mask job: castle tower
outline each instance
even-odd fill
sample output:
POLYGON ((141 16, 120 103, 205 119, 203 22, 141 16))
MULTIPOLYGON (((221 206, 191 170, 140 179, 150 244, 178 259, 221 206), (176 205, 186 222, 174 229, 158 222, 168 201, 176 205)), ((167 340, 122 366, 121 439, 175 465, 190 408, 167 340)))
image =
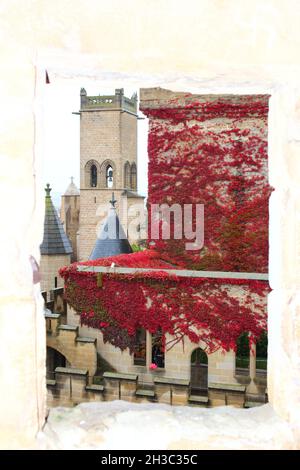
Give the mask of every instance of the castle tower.
POLYGON ((41 257, 40 263, 41 281, 41 291, 49 292, 51 290, 58 287, 64 287, 64 280, 59 276, 58 272, 61 267, 68 265, 71 261, 72 248, 69 240, 65 232, 56 210, 52 202, 50 194, 51 190, 50 185, 46 184, 45 192, 46 190, 45 205, 44 232, 43 241, 40 247, 41 257))
POLYGON ((70 241, 72 246, 73 252, 71 256, 71 261, 73 262, 77 261, 78 257, 77 248, 77 235, 79 228, 80 199, 80 194, 79 190, 76 186, 73 181, 73 177, 71 177, 71 182, 66 190, 64 194, 61 198, 61 204, 60 219, 64 226, 65 231, 70 241))
MULTIPOLYGON (((107 215, 110 197, 113 189, 117 201, 116 206, 121 222, 127 235, 128 222, 127 218, 128 208, 134 204, 144 207, 144 197, 137 194, 137 97, 136 93, 130 98, 124 97, 124 89, 116 89, 114 95, 96 96, 87 96, 85 89, 81 89, 80 95, 81 99, 80 116, 80 205, 79 228, 79 260, 87 260, 90 256, 104 219, 107 215)), ((130 238, 131 242, 137 241, 139 235, 134 239, 130 238)))

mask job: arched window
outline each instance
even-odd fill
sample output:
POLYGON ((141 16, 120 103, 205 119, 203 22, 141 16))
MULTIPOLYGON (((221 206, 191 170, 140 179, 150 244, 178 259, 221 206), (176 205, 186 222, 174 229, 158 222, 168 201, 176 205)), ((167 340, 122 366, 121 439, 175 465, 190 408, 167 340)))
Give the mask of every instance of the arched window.
POLYGON ((146 330, 141 328, 138 328, 136 332, 135 342, 134 355, 134 365, 138 365, 145 366, 146 364, 146 330))
POLYGON ((156 366, 159 368, 164 368, 165 366, 165 356, 163 344, 163 335, 161 329, 159 329, 156 333, 152 334, 152 363, 157 365, 156 366))
POLYGON ((90 186, 93 187, 97 187, 97 169, 96 165, 92 164, 90 170, 90 186))
POLYGON ((126 162, 124 168, 124 188, 129 189, 131 187, 130 178, 130 166, 129 162, 126 162))
POLYGON ((250 352, 249 337, 248 332, 245 332, 241 334, 237 340, 236 361, 236 375, 249 375, 249 370, 250 352))
POLYGON ((130 179, 130 185, 131 189, 136 190, 137 188, 137 172, 136 165, 134 162, 131 166, 130 179))
POLYGON ((208 382, 208 357, 204 350, 199 347, 192 352, 191 357, 191 379, 190 383, 191 389, 191 394, 198 395, 207 394, 208 382))
POLYGON ((113 170, 111 165, 108 165, 106 169, 106 187, 108 188, 112 188, 113 186, 113 170))
POLYGON ((262 332, 262 333, 259 339, 256 344, 256 371, 260 373, 266 372, 267 368, 267 357, 268 341, 267 332, 262 332))

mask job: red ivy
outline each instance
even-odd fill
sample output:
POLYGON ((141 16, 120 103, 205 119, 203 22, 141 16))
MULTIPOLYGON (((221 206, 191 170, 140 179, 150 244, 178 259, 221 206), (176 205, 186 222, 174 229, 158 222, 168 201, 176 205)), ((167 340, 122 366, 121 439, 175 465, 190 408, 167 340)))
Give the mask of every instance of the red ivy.
MULTIPOLYGON (((204 248, 199 251, 186 251, 185 246, 186 240, 149 240, 165 260, 189 269, 258 272, 268 272, 268 201, 271 190, 267 178, 267 130, 268 96, 241 98, 237 101, 213 100, 209 102, 190 101, 188 95, 183 104, 175 100, 162 109, 141 107, 143 111, 149 118, 149 134, 148 143, 149 165, 149 210, 152 204, 180 204, 203 203, 205 212, 204 217, 204 248)), ((171 234, 174 225, 171 221, 171 234)), ((149 227, 152 220, 149 216, 149 227)))
MULTIPOLYGON (((219 348, 228 350, 235 347, 238 336, 245 331, 250 331, 254 340, 259 338, 262 331, 266 329, 266 297, 268 290, 268 282, 262 281, 227 279, 187 278, 175 276, 158 270, 162 267, 156 252, 148 251, 127 255, 122 255, 79 264, 94 266, 101 265, 109 265, 113 262, 118 266, 126 265, 143 267, 149 263, 154 267, 154 260, 157 259, 157 270, 153 272, 130 274, 102 274, 100 286, 97 282, 97 274, 77 271, 77 263, 61 269, 60 273, 65 281, 65 295, 68 302, 80 315, 82 324, 102 330, 104 340, 121 349, 129 348, 132 353, 134 347, 136 328, 144 328, 153 333, 161 329, 163 335, 170 334, 173 338, 168 347, 181 340, 186 336, 193 342, 198 343, 201 339, 207 346, 207 351, 212 352, 219 348)), ((162 262, 164 269, 167 266, 162 262)))
POLYGON ((104 340, 122 349, 128 348, 133 351, 137 328, 144 328, 153 333, 161 329, 164 336, 168 333, 173 339, 167 347, 187 337, 196 344, 201 340, 207 345, 207 351, 212 352, 219 348, 226 350, 235 349, 238 336, 245 331, 251 333, 251 339, 255 341, 267 327, 266 308, 266 299, 269 288, 266 281, 195 278, 187 278, 170 275, 159 270, 174 266, 201 270, 224 271, 268 272, 268 199, 271 191, 267 179, 267 129, 268 97, 262 96, 226 100, 214 99, 210 101, 196 100, 190 95, 186 95, 177 100, 170 101, 163 107, 141 108, 148 117, 150 126, 148 143, 149 165, 149 204, 175 204, 203 203, 205 210, 204 226, 205 230, 204 248, 200 251, 185 251, 186 240, 149 240, 156 249, 143 252, 81 263, 92 266, 110 266, 113 261, 118 266, 155 268, 155 272, 138 273, 133 275, 105 274, 99 279, 96 274, 77 271, 77 263, 64 268, 59 272, 65 281, 65 293, 67 301, 81 315, 81 323, 102 330, 104 340))

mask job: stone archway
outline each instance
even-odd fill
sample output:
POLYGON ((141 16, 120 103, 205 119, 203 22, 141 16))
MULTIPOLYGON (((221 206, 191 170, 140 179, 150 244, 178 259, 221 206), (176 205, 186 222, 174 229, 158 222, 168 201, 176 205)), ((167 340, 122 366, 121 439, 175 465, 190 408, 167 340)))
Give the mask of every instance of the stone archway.
POLYGON ((193 395, 198 394, 207 394, 208 390, 208 357, 204 350, 199 347, 199 348, 194 349, 191 355, 191 378, 190 382, 191 388, 191 392, 193 395))
POLYGON ((59 351, 49 346, 47 346, 46 365, 47 379, 52 379, 54 378, 54 374, 56 367, 65 367, 69 364, 68 361, 64 355, 59 351))

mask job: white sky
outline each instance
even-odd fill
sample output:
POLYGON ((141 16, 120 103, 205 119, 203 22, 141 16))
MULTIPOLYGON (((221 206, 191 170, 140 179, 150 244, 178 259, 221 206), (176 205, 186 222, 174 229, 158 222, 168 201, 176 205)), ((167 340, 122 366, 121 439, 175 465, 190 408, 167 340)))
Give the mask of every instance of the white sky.
MULTIPOLYGON (((73 175, 75 184, 79 187, 80 179, 80 169, 79 165, 80 155, 80 116, 71 114, 80 110, 80 88, 84 87, 89 95, 97 95, 114 94, 114 89, 123 87, 126 96, 131 97, 134 91, 139 92, 137 88, 128 87, 124 84, 109 88, 100 87, 96 80, 86 79, 54 79, 50 77, 51 83, 46 85, 43 103, 43 144, 42 181, 45 187, 48 182, 52 188, 51 196, 56 207, 60 207, 60 195, 64 193, 73 175)), ((148 119, 138 120, 138 190, 140 194, 147 195, 147 141, 148 119)), ((138 116, 143 116, 140 111, 138 116)))

